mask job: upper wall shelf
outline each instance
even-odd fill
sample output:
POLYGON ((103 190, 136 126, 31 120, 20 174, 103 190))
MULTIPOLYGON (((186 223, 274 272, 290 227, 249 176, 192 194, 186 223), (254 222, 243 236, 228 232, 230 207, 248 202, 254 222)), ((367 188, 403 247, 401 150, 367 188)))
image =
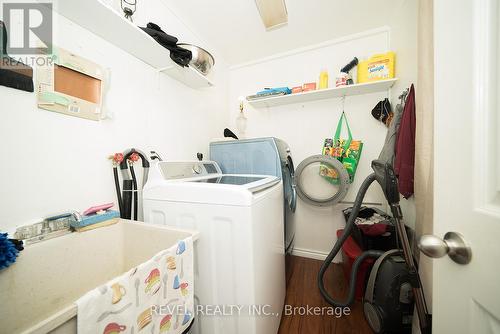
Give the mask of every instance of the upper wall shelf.
POLYGON ((259 100, 249 101, 247 102, 255 108, 271 107, 296 103, 301 103, 305 102, 346 96, 359 95, 385 91, 393 86, 398 79, 396 78, 386 80, 357 84, 346 86, 324 89, 292 94, 272 97, 264 98, 259 100))
POLYGON ((211 87, 214 84, 206 77, 193 68, 189 67, 182 67, 178 65, 171 60, 169 51, 161 46, 151 37, 131 22, 127 20, 114 10, 98 0, 53 0, 53 9, 61 15, 83 27, 153 67, 190 87, 195 88, 211 87))

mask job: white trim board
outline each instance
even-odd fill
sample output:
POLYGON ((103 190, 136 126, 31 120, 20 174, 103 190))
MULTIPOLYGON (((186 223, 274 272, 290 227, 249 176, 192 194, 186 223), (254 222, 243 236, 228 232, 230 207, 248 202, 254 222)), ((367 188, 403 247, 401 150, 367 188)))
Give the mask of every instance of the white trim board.
MULTIPOLYGON (((319 251, 295 247, 292 252, 292 255, 295 256, 313 259, 324 261, 328 255, 328 253, 326 253, 319 251)), ((341 263, 341 261, 335 261, 335 258, 333 262, 334 263, 341 263)))
POLYGON ((320 43, 307 46, 276 54, 266 57, 240 64, 234 65, 229 67, 229 71, 251 66, 262 63, 277 59, 291 56, 297 54, 303 53, 309 51, 326 47, 333 45, 363 38, 371 36, 378 34, 387 34, 387 43, 386 47, 388 52, 390 45, 390 26, 383 26, 378 28, 377 28, 358 33, 353 34, 338 38, 325 41, 320 43))

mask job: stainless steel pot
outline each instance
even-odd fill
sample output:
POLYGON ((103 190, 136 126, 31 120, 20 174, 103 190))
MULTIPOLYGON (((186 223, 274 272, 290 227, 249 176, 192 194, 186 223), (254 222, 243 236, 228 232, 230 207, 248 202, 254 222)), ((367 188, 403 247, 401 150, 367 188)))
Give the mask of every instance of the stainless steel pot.
POLYGON ((182 43, 178 43, 177 45, 192 52, 192 59, 189 64, 192 66, 205 76, 209 73, 212 67, 214 66, 215 62, 214 58, 209 52, 202 48, 191 44, 182 43))

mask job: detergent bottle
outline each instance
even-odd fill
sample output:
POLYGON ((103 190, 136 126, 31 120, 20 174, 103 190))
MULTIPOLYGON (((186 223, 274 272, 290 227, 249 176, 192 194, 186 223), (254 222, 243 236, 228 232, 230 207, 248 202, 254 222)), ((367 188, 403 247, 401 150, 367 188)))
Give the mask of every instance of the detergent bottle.
POLYGON ((324 89, 328 88, 328 82, 329 78, 328 76, 328 72, 326 69, 322 69, 320 73, 319 84, 319 89, 324 89))

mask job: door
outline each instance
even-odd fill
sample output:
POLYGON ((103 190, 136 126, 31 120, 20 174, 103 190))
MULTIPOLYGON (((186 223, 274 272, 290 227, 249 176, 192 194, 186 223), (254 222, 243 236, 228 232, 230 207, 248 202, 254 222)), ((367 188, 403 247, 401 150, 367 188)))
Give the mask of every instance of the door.
POLYGON ((441 237, 448 231, 459 232, 470 246, 472 253, 471 263, 465 265, 457 264, 447 256, 433 260, 433 333, 500 333, 500 103, 500 51, 500 12, 498 0, 436 0, 434 4, 434 89, 435 95, 434 124, 434 235, 441 237))

